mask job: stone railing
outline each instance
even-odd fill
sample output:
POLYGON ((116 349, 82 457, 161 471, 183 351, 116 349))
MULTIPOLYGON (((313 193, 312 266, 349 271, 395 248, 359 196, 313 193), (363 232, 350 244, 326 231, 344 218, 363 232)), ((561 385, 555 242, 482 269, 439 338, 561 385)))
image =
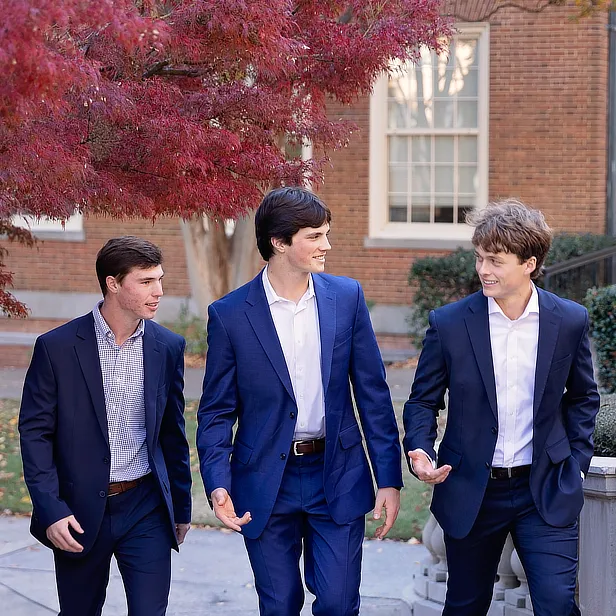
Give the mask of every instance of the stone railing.
MULTIPOLYGON (((447 564, 443 531, 431 514, 422 534, 422 541, 430 553, 425 560, 418 564, 414 577, 414 593, 422 598, 414 602, 413 609, 413 616, 440 616, 445 600, 447 572, 447 564)), ((498 581, 494 584, 493 599, 488 616, 531 616, 533 613, 525 574, 513 545, 511 537, 509 535, 498 568, 498 581)))
MULTIPOLYGON (((580 553, 578 583, 580 608, 583 616, 601 616, 616 615, 616 458, 604 458, 594 457, 584 484, 585 502, 580 519, 580 553)), ((414 593, 421 598, 413 603, 413 616, 441 616, 446 592, 447 564, 443 532, 432 514, 423 529, 422 540, 430 554, 417 567, 414 574, 414 593)), ((533 614, 526 578, 512 540, 509 535, 498 568, 498 579, 494 585, 493 598, 488 616, 529 616, 533 614)))

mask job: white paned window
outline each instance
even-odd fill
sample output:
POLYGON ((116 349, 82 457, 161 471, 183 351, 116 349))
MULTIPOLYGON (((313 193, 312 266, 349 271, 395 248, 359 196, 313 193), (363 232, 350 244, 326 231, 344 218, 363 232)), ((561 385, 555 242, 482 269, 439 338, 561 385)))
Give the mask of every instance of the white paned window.
POLYGON ((390 73, 379 80, 371 100, 370 129, 370 239, 416 239, 429 242, 465 240, 470 239, 471 229, 464 223, 466 211, 483 206, 487 202, 488 164, 488 86, 489 32, 487 24, 458 25, 456 35, 451 41, 448 50, 439 55, 427 49, 421 49, 421 58, 417 64, 395 64, 390 73))

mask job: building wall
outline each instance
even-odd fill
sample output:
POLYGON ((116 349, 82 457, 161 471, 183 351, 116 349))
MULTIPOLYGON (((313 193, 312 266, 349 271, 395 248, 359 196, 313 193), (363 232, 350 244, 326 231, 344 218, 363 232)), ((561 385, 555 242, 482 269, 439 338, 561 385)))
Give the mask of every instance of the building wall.
MULTIPOLYGON (((501 10, 490 19, 489 199, 516 197, 544 211, 549 223, 558 231, 605 233, 606 205, 608 45, 607 15, 603 13, 591 19, 572 20, 572 7, 551 7, 538 15, 509 8, 501 10)), ((352 109, 334 108, 331 113, 336 117, 354 122, 359 127, 348 147, 332 155, 332 170, 328 172, 320 192, 333 211, 332 252, 328 260, 328 271, 354 276, 363 283, 367 298, 377 303, 409 305, 413 294, 406 281, 412 260, 427 253, 405 249, 364 248, 364 239, 368 234, 368 100, 363 100, 352 109)), ((487 3, 473 3, 480 8, 487 3)))

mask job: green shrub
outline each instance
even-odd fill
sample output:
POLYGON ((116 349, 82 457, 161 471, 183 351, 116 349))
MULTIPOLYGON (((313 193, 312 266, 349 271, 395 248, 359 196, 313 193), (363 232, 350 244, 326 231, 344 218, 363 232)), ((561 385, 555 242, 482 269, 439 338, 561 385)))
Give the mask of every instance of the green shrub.
POLYGON ((189 354, 205 357, 207 349, 207 325, 205 320, 189 313, 187 304, 182 304, 177 321, 162 323, 165 327, 183 336, 186 341, 186 347, 185 352, 189 354))
POLYGON ((428 317, 429 311, 462 298, 480 289, 481 285, 475 270, 475 262, 474 251, 460 248, 443 257, 427 257, 415 260, 411 268, 408 279, 409 285, 417 287, 415 294, 412 312, 409 322, 410 336, 415 344, 420 343, 428 325, 428 317))
MULTIPOLYGON (((409 333, 414 344, 420 344, 428 324, 428 315, 430 310, 459 299, 480 289, 480 283, 475 271, 474 251, 460 248, 449 254, 441 257, 427 257, 415 260, 411 267, 408 278, 409 285, 416 288, 412 314, 409 320, 409 333)), ((616 244, 616 238, 608 236, 591 234, 570 234, 562 233, 555 236, 546 261, 546 266, 557 263, 616 244)), ((582 301, 584 296, 578 297, 579 288, 587 289, 594 284, 590 275, 583 270, 573 275, 554 276, 551 281, 551 289, 560 296, 582 301)), ((541 278, 536 284, 542 286, 541 278)))
POLYGON ((594 455, 599 456, 612 457, 616 457, 616 394, 604 394, 601 399, 601 404, 599 412, 597 416, 594 435, 594 455))
POLYGON ((589 289, 585 299, 585 304, 589 311, 591 335, 594 342, 598 372, 598 380, 601 387, 608 393, 616 393, 616 285, 608 287, 589 289))

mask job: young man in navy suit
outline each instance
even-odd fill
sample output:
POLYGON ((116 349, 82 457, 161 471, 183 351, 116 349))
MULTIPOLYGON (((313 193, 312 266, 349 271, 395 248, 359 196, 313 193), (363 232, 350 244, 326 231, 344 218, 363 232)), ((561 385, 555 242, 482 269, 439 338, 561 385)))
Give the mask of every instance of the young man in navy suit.
POLYGON ((299 563, 303 551, 306 586, 316 597, 312 613, 321 616, 349 616, 358 614, 364 515, 374 507, 376 519, 386 510, 385 523, 375 532, 380 539, 387 534, 398 514, 401 480, 401 460, 397 426, 381 358, 360 284, 354 280, 323 274, 329 244, 330 211, 317 196, 302 188, 281 188, 268 193, 256 212, 257 244, 267 266, 254 280, 209 306, 208 351, 203 393, 199 408, 197 442, 205 488, 218 518, 229 528, 242 532, 254 574, 261 616, 298 616, 305 601, 299 563), (365 437, 363 441, 351 399, 351 386, 365 437), (365 441, 378 490, 375 501, 371 469, 363 449, 365 441))
POLYGON ((144 239, 128 236, 109 240, 97 255, 96 270, 103 296, 92 312, 38 337, 25 381, 19 420, 24 475, 33 503, 31 531, 36 538, 53 549, 61 616, 101 616, 106 593, 111 557, 115 555, 124 583, 130 616, 162 616, 166 613, 171 573, 171 549, 178 549, 190 526, 191 507, 189 450, 184 431, 183 360, 184 339, 151 321, 157 311, 162 291, 162 254, 157 247, 144 239))
POLYGON ((444 531, 449 575, 443 616, 482 616, 488 613, 497 567, 506 538, 510 532, 527 577, 535 616, 569 616, 581 614, 574 600, 577 573, 578 517, 583 504, 582 483, 593 453, 592 437, 599 400, 589 348, 587 311, 580 305, 534 286, 550 247, 552 234, 541 213, 511 199, 478 211, 469 221, 476 227, 472 238, 482 290, 460 301, 432 311, 412 390, 404 410, 405 435, 404 444, 415 474, 424 481, 435 485, 431 509, 444 531), (436 419, 448 390, 449 396, 446 432, 435 454, 436 419))

